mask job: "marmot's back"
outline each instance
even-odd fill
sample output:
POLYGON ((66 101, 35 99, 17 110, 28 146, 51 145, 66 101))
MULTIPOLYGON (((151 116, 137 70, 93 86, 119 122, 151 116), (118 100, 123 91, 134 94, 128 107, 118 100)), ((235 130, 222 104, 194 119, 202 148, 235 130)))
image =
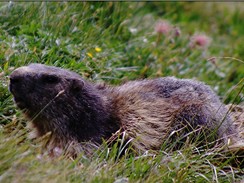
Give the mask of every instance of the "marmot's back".
POLYGON ((177 131, 175 138, 181 131, 185 134, 196 130, 199 126, 206 130, 207 136, 211 132, 216 131, 216 138, 227 140, 229 138, 237 134, 229 117, 225 108, 218 98, 210 88, 202 83, 192 80, 178 79, 171 77, 149 80, 134 81, 115 87, 106 85, 102 86, 87 82, 77 74, 60 68, 37 64, 31 64, 31 65, 17 69, 10 75, 10 91, 13 93, 17 106, 25 110, 25 114, 31 121, 33 126, 36 130, 36 136, 42 136, 51 131, 50 148, 58 147, 63 149, 71 144, 76 144, 76 147, 82 147, 82 142, 92 142, 99 145, 103 139, 108 139, 120 129, 125 130, 130 138, 135 138, 132 142, 136 148, 143 150, 154 149, 159 149, 168 137, 177 131))
POLYGON ((207 135, 215 131, 218 138, 223 139, 227 142, 227 139, 236 136, 236 132, 224 106, 210 88, 202 83, 193 80, 183 79, 177 79, 173 77, 166 77, 152 80, 132 81, 113 89, 114 96, 115 111, 121 120, 122 125, 124 126, 131 137, 136 138, 135 145, 140 149, 158 149, 160 147, 173 131, 177 131, 183 128, 187 128, 182 131, 184 135, 196 129, 201 126, 207 135))

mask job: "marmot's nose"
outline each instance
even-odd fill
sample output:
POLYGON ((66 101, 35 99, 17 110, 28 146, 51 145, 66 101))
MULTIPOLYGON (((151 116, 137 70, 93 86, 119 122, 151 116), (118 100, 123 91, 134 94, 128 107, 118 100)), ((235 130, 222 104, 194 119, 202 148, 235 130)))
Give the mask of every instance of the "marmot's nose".
POLYGON ((17 69, 14 71, 13 72, 10 76, 10 84, 14 85, 15 84, 20 83, 24 78, 25 74, 20 67, 19 69, 17 69))
POLYGON ((14 90, 19 88, 23 83, 25 80, 26 76, 28 72, 27 71, 27 67, 21 67, 19 68, 15 70, 14 70, 10 76, 10 85, 9 87, 11 93, 12 91, 12 94, 14 90))
POLYGON ((10 84, 13 85, 21 82, 22 78, 21 76, 17 75, 10 75, 10 84))
POLYGON ((10 75, 10 82, 9 89, 11 93, 15 92, 15 90, 19 88, 21 84, 22 79, 21 75, 10 75))

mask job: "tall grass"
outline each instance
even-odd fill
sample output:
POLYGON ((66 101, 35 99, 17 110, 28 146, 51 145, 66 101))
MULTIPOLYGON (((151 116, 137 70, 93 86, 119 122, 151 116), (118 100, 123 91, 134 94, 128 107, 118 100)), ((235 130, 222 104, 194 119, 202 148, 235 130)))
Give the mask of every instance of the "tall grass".
POLYGON ((171 75, 181 78, 195 78, 209 84, 218 94, 224 103, 243 103, 243 91, 244 65, 241 61, 244 57, 243 47, 244 33, 243 13, 244 3, 238 3, 230 4, 226 3, 140 2, 38 2, 20 3, 10 1, 0 3, 0 126, 0 182, 142 182, 237 182, 241 180, 244 173, 242 167, 233 165, 236 155, 225 154, 218 149, 211 148, 200 150, 191 145, 184 147, 178 151, 161 151, 157 154, 152 152, 140 155, 131 153, 116 159, 119 147, 105 148, 90 158, 83 155, 73 161, 62 156, 56 159, 51 159, 44 153, 38 140, 32 141, 27 138, 26 122, 22 117, 20 111, 15 108, 10 94, 8 90, 8 76, 14 68, 31 63, 43 63, 70 69, 81 74, 84 78, 96 82, 106 82, 112 84, 119 84, 128 80, 161 77, 171 75), (206 35, 211 41, 207 47, 191 46, 192 35, 206 35), (155 32, 155 26, 158 21, 167 21, 172 30, 167 34, 155 32))

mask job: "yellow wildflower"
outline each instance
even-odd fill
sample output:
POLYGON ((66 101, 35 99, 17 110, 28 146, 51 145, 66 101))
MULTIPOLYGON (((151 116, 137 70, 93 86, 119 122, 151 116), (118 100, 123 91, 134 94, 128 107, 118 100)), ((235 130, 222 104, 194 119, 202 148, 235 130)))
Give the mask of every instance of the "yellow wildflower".
POLYGON ((101 52, 103 50, 101 48, 97 47, 95 47, 95 51, 97 52, 101 52))
POLYGON ((93 55, 89 52, 86 54, 91 58, 93 58, 93 55))

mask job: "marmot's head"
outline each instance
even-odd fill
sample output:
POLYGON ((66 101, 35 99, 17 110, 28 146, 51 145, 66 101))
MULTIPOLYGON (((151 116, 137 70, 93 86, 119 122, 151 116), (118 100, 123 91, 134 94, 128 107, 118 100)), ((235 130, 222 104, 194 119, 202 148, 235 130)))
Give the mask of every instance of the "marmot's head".
POLYGON ((55 134, 58 139, 62 138, 71 140, 75 139, 78 141, 84 141, 94 139, 97 141, 101 141, 102 137, 110 136, 112 132, 116 131, 118 127, 117 123, 116 125, 107 127, 101 123, 105 124, 109 117, 109 112, 107 112, 107 105, 100 93, 93 84, 85 81, 77 74, 70 71, 55 67, 47 66, 40 64, 31 64, 31 65, 18 68, 10 75, 10 86, 9 88, 14 97, 15 102, 20 109, 24 109, 25 114, 32 122, 36 128, 39 136, 51 131, 55 134))
MULTIPOLYGON (((77 74, 70 71, 54 67, 44 65, 40 64, 31 64, 28 66, 21 67, 15 70, 10 76, 10 84, 9 88, 14 97, 17 106, 21 109, 26 109, 27 115, 33 115, 39 112, 45 108, 49 105, 49 107, 53 105, 52 103, 58 104, 57 101, 61 102, 65 100, 65 104, 70 95, 75 96, 76 91, 82 90, 85 81, 77 74)), ((58 108, 58 105, 57 105, 51 109, 55 112, 54 108, 58 108)))

